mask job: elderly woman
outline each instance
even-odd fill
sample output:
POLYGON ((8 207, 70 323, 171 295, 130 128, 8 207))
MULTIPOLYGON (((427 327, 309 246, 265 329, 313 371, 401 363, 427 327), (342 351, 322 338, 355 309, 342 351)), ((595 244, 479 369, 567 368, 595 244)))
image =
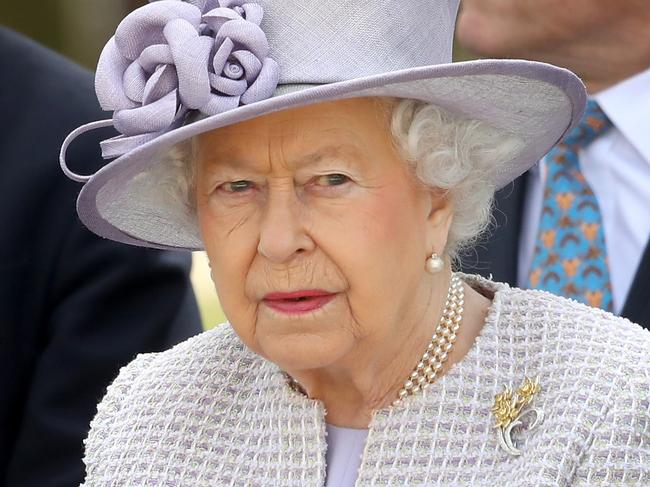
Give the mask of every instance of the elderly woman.
POLYGON ((204 485, 332 486, 373 485, 640 485, 650 483, 649 334, 634 324, 576 302, 452 272, 452 259, 487 227, 493 193, 527 169, 579 121, 584 104, 583 86, 572 74, 550 66, 522 61, 449 62, 457 2, 450 0, 423 1, 369 0, 362 7, 313 1, 162 0, 135 11, 124 20, 102 54, 97 71, 97 96, 114 118, 79 128, 63 145, 62 166, 69 176, 86 183, 79 197, 79 216, 97 234, 126 243, 161 248, 206 249, 215 285, 228 322, 163 353, 142 355, 122 371, 99 406, 86 443, 87 486, 204 485), (122 134, 102 144, 106 158, 118 157, 92 177, 75 175, 65 164, 66 145, 83 131, 111 124, 122 134))

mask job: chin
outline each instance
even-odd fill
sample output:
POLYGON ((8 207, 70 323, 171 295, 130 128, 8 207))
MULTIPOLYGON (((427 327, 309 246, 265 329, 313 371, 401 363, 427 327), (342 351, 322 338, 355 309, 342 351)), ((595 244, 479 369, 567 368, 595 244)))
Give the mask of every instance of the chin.
POLYGON ((279 337, 269 337, 261 342, 260 346, 265 357, 286 371, 310 370, 328 367, 340 361, 353 346, 352 340, 348 337, 327 336, 332 334, 319 335, 300 333, 295 333, 279 337))

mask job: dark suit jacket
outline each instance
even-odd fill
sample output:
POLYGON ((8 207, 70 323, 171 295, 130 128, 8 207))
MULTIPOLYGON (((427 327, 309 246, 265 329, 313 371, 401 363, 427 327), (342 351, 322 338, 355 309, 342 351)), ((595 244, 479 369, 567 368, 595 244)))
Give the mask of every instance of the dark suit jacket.
MULTIPOLYGON (((106 117, 98 108, 91 74, 14 33, 0 28, 0 429, 0 486, 74 486, 83 480, 82 445, 98 403, 118 369, 140 352, 162 350, 200 331, 200 320, 188 278, 190 255, 134 248, 100 239, 81 226, 75 212, 75 198, 81 186, 66 179, 58 168, 58 153, 61 142, 70 130, 85 122, 106 117)), ((96 137, 82 137, 70 155, 74 169, 89 172, 101 167, 96 137)))
MULTIPOLYGON (((525 174, 497 193, 494 215, 496 227, 492 228, 489 236, 462 257, 462 266, 464 271, 472 273, 479 273, 486 276, 492 275, 494 280, 516 285, 517 281, 519 246, 519 239, 522 227, 523 209, 528 175, 525 174)), ((646 247, 621 315, 640 325, 650 330, 650 241, 646 247)))

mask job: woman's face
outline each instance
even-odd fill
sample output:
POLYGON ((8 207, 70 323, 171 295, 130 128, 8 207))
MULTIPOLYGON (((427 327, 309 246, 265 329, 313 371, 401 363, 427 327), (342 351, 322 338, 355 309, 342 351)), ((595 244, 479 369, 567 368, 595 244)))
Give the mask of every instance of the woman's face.
POLYGON ((377 349, 402 333, 432 292, 432 279, 425 271, 425 259, 432 250, 444 250, 451 210, 443 198, 416 184, 391 143, 387 102, 370 99, 353 99, 284 111, 203 134, 197 142, 197 211, 202 237, 211 263, 214 282, 226 316, 246 346, 287 370, 305 370, 336 365, 363 351, 377 349))

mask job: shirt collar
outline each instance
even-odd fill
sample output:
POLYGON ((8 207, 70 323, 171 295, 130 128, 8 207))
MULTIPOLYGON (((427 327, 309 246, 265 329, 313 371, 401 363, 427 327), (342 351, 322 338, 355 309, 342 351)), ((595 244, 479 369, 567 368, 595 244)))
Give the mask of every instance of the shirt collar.
POLYGON ((596 94, 592 97, 597 101, 614 125, 639 152, 646 161, 650 164, 650 113, 650 68, 596 94))

